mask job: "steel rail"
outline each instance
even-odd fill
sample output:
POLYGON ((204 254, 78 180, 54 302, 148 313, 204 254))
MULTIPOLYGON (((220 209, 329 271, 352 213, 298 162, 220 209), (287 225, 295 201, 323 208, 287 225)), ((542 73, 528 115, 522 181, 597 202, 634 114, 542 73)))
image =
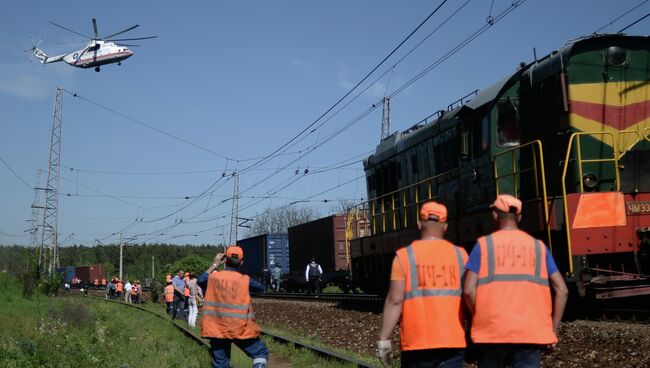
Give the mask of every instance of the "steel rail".
MULTIPOLYGON (((275 333, 270 332, 262 328, 262 334, 267 336, 278 342, 289 345, 290 344, 299 349, 305 349, 311 351, 316 355, 325 359, 333 360, 345 363, 350 363, 360 368, 373 368, 374 366, 369 364, 343 355, 335 352, 306 343, 275 333)), ((188 337, 204 347, 209 348, 210 344, 209 342, 183 326, 167 318, 167 316, 134 304, 127 304, 120 301, 107 299, 96 296, 85 296, 93 299, 122 305, 128 307, 132 307, 149 313, 169 322, 173 325, 188 337)))
POLYGON ((184 334, 191 339, 209 349, 210 343, 195 334, 190 330, 177 323, 172 320, 168 319, 166 315, 162 315, 156 312, 142 307, 135 304, 129 304, 115 300, 107 299, 95 296, 86 296, 93 299, 94 299, 121 305, 128 307, 132 307, 149 313, 158 317, 172 324, 184 334))

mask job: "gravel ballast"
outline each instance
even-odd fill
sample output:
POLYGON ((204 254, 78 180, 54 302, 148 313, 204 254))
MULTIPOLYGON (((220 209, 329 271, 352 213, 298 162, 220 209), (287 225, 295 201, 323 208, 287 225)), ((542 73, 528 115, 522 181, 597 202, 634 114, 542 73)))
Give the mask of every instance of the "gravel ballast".
MULTIPOLYGON (((371 356, 375 355, 375 344, 378 338, 381 319, 381 314, 339 308, 332 303, 254 299, 254 306, 256 318, 262 325, 276 327, 307 338, 315 339, 328 346, 344 349, 362 355, 371 356)), ((553 351, 544 355, 543 367, 587 367, 591 368, 606 367, 650 367, 650 324, 623 322, 579 321, 562 323, 559 343, 553 351)), ((397 330, 393 337, 393 345, 399 348, 399 335, 397 330)))

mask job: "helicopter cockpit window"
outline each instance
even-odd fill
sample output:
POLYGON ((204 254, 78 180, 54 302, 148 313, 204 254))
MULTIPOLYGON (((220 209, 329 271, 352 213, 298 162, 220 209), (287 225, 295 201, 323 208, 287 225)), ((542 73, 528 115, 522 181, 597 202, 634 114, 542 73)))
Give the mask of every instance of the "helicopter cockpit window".
POLYGON ((510 97, 500 99, 497 105, 497 144, 501 147, 509 147, 518 146, 520 143, 521 134, 519 112, 519 101, 510 97))

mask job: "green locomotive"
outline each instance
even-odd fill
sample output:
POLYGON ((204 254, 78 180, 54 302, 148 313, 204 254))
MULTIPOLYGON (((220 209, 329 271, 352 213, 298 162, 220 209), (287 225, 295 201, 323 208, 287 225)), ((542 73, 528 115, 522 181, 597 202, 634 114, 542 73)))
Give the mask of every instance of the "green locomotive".
POLYGON ((650 294, 650 36, 593 35, 567 42, 561 49, 520 69, 481 92, 470 95, 403 132, 397 132, 384 139, 364 162, 369 200, 354 208, 348 215, 348 235, 353 276, 361 288, 368 292, 383 293, 387 289, 391 262, 396 250, 417 238, 418 207, 429 198, 446 204, 449 212, 448 239, 470 249, 476 239, 492 230, 489 206, 498 192, 513 194, 524 202, 522 228, 545 241, 552 251, 560 269, 583 297, 612 298, 650 294))

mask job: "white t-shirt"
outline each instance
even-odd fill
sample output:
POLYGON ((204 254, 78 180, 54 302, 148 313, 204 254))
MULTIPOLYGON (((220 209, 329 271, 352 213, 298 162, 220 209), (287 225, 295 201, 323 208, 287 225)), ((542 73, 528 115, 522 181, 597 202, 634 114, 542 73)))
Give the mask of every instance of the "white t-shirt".
POLYGON ((125 291, 130 291, 132 288, 132 286, 128 281, 124 286, 125 291))

